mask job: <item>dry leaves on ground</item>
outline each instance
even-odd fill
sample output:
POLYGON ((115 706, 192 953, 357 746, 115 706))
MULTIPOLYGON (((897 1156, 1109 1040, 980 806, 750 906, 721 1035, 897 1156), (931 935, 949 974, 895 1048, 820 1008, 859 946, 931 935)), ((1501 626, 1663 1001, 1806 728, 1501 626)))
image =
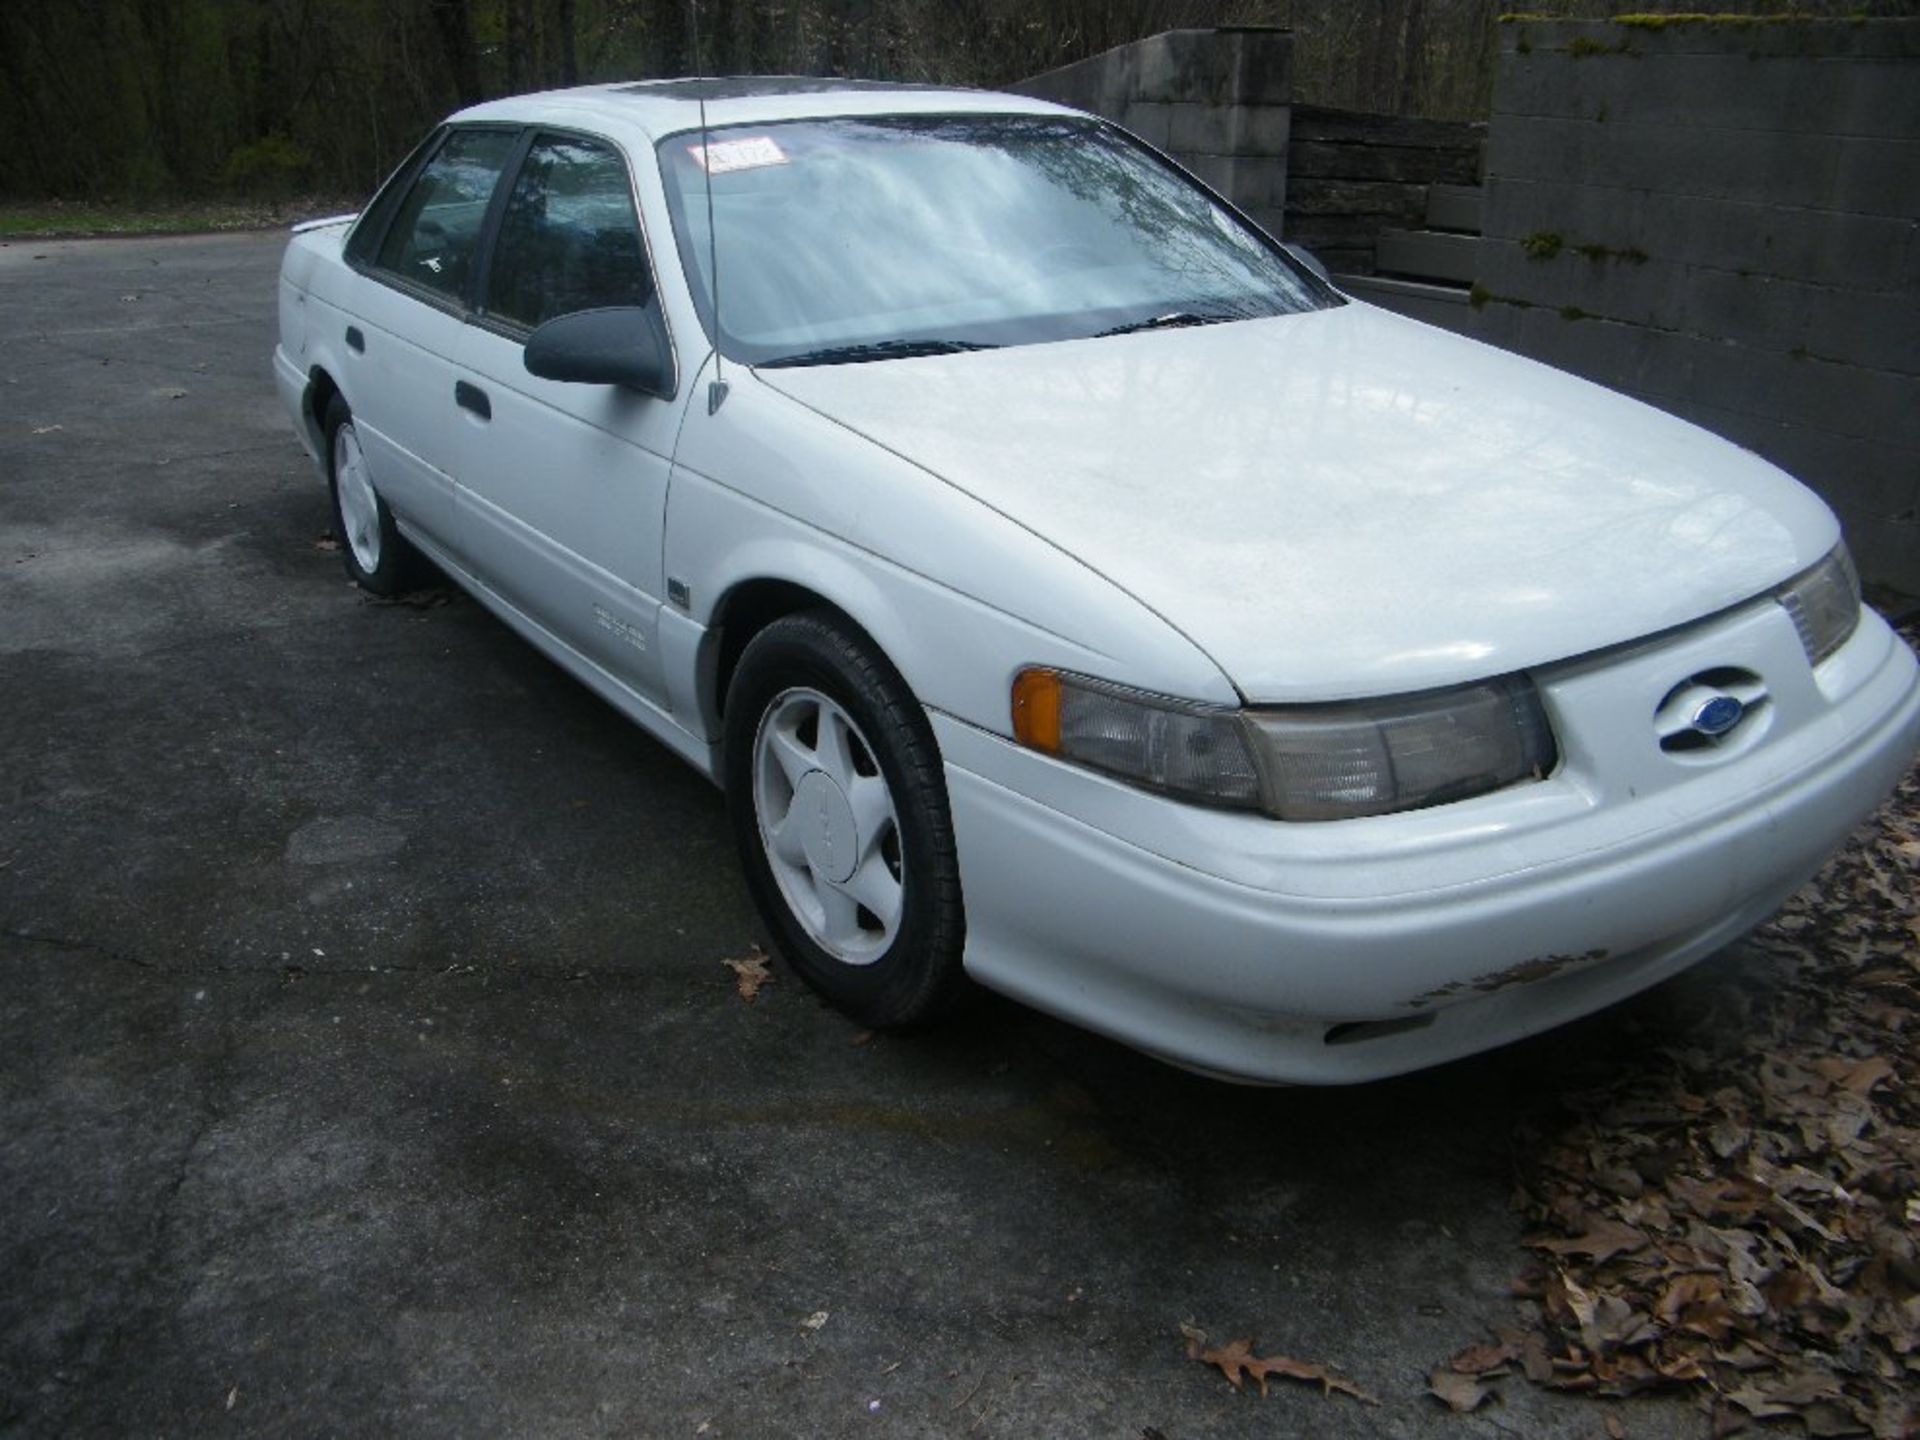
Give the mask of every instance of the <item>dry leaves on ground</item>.
POLYGON ((1670 1386, 1698 1392, 1721 1436, 1760 1420, 1797 1420, 1807 1435, 1903 1436, 1920 1430, 1920 1278, 1914 1197, 1920 1194, 1920 1109, 1910 1085, 1920 1066, 1920 770, 1912 772, 1894 798, 1825 870, 1749 941, 1753 962, 1708 989, 1676 1038, 1653 1043, 1598 1089, 1560 1098, 1563 1112, 1520 1140, 1516 1205, 1535 1229, 1524 1242, 1536 1257, 1518 1284, 1522 1325, 1492 1345, 1471 1346, 1434 1374, 1433 1393, 1458 1411, 1479 1403, 1472 1390, 1511 1360, 1536 1384, 1610 1397, 1670 1386))
POLYGON ((1254 1354, 1251 1339, 1240 1339, 1218 1347, 1207 1348, 1205 1333, 1189 1325, 1182 1325, 1188 1358, 1218 1368, 1235 1390, 1243 1389, 1243 1377, 1254 1381, 1263 1397, 1268 1394, 1268 1380, 1275 1377, 1320 1385, 1323 1395, 1343 1394, 1370 1405, 1377 1405, 1379 1401, 1324 1365, 1279 1355, 1262 1358, 1254 1354))
POLYGON ((767 954, 757 944, 749 947, 748 955, 742 959, 726 959, 722 963, 734 972, 737 993, 742 1001, 752 1005, 763 986, 776 980, 769 967, 767 954))

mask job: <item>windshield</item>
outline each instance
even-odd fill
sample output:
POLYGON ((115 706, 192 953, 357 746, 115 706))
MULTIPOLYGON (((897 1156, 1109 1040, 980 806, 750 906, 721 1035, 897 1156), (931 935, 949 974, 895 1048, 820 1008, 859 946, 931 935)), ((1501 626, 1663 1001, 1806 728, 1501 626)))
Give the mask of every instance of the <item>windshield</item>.
POLYGON ((710 335, 714 334, 707 184, 717 239, 723 355, 753 365, 834 363, 1077 338, 1122 330, 1265 317, 1322 308, 1339 300, 1286 259, 1275 244, 1145 149, 1105 125, 1067 116, 969 115, 832 119, 730 127, 676 134, 659 143, 663 175, 683 264, 710 335))

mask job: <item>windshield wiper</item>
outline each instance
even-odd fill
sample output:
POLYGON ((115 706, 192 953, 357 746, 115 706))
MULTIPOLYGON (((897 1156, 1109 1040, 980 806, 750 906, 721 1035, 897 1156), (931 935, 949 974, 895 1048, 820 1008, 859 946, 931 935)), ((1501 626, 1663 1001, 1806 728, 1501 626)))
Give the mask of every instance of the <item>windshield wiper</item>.
POLYGON ((852 363, 880 360, 960 353, 996 348, 993 344, 953 339, 932 338, 928 339, 892 339, 883 341, 828 347, 778 357, 761 363, 758 368, 770 368, 852 363))
POLYGON ((1190 311, 1176 310, 1143 320, 1127 323, 1097 332, 1095 338, 1102 338, 1160 329, 1179 328, 1217 323, 1238 317, 1222 314, 1208 314, 1190 311))

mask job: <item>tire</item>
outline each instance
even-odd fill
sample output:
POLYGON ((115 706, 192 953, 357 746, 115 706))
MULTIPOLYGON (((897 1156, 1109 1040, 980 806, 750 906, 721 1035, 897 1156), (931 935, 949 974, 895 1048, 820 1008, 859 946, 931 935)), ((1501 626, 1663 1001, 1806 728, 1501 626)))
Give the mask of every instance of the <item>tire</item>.
POLYGON ((925 715, 902 680, 876 648, 832 612, 814 611, 783 617, 759 632, 745 648, 727 690, 724 717, 724 758, 729 814, 751 894, 777 946, 799 976, 838 1009, 873 1029, 901 1029, 929 1023, 949 1012, 968 990, 962 966, 964 909, 951 819, 938 751, 925 715))
POLYGON ((329 491, 332 503, 334 531, 349 577, 360 587, 378 596, 391 596, 406 590, 415 570, 415 551, 398 532, 390 510, 375 488, 346 402, 336 395, 329 403, 324 420, 329 491))

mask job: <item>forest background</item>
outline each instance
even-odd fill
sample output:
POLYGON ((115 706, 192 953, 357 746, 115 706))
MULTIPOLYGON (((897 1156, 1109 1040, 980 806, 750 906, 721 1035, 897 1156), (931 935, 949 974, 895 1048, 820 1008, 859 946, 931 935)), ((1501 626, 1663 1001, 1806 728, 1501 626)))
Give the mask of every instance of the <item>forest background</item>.
MULTIPOLYGON (((1295 97, 1304 103, 1406 115, 1474 119, 1488 110, 1501 0, 706 0, 699 0, 697 48, 690 0, 0 0, 0 201, 151 203, 367 194, 432 124, 457 107, 493 96, 594 81, 708 73, 824 74, 995 87, 1171 27, 1275 24, 1295 32, 1295 97)), ((1913 14, 1920 0, 1792 4, 1746 0, 1731 9, 1764 14, 1913 14)), ((1547 0, 1540 13, 1601 16, 1615 12, 1619 1, 1547 0)), ((1666 7, 1700 10, 1701 0, 1666 7)))

